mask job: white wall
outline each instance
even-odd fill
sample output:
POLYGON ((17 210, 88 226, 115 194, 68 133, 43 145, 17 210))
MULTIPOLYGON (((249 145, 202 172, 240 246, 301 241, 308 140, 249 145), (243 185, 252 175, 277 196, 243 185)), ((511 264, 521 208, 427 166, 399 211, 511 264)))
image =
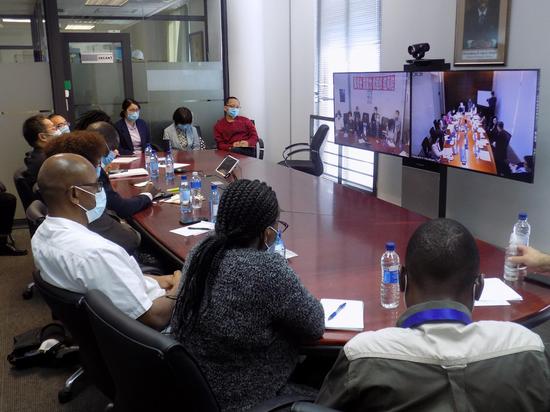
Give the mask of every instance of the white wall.
POLYGON ((259 135, 265 141, 266 159, 273 162, 280 162, 282 150, 292 142, 308 142, 309 124, 309 116, 313 111, 314 54, 315 38, 315 0, 283 1, 274 2, 266 0, 228 0, 228 43, 230 86, 230 94, 239 97, 242 108, 242 114, 255 120, 259 135))
MULTIPOLYGON (((550 162, 545 161, 550 157, 550 143, 547 138, 550 131, 550 117, 541 115, 538 121, 535 184, 531 185, 461 170, 449 169, 448 176, 447 216, 462 221, 477 237, 503 247, 508 240, 510 231, 520 209, 529 212, 529 220, 533 226, 532 245, 550 251, 550 214, 547 209, 550 202, 550 190, 547 183, 550 178, 550 162)), ((451 63, 453 58, 456 5, 455 0, 417 0, 413 2, 398 0, 382 0, 382 41, 381 66, 384 71, 400 69, 407 58, 407 45, 420 42, 429 42, 432 48, 427 57, 444 58, 451 63)), ((541 68, 539 104, 539 113, 545 113, 550 103, 550 70, 549 43, 543 40, 547 38, 546 18, 550 13, 550 3, 546 0, 530 0, 528 8, 520 1, 511 1, 509 28, 507 68, 541 68)), ((401 160, 381 157, 379 172, 379 196, 400 203, 401 183, 401 160)))

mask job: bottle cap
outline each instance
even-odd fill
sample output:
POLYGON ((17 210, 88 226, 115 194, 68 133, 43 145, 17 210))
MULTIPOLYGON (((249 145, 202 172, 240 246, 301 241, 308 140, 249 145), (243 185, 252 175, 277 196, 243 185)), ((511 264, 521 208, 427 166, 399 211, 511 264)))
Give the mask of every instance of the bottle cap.
POLYGON ((181 175, 181 181, 187 181, 187 176, 185 175, 181 175))
POLYGON ((218 186, 215 184, 211 184, 211 190, 217 190, 218 186))
POLYGON ((518 215, 518 219, 521 220, 527 220, 528 216, 528 214, 524 212, 520 212, 518 215))
POLYGON ((192 174, 194 176, 198 175, 198 172, 197 171, 193 171, 192 174))
POLYGON ((386 243, 386 250, 389 251, 395 251, 395 243, 390 241, 386 243))

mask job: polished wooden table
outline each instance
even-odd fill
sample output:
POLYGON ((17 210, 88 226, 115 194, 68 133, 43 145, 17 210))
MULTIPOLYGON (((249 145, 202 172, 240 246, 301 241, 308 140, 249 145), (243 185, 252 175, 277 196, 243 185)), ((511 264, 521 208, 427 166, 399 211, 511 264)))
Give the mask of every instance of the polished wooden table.
MULTIPOLYGON (((318 178, 261 160, 240 156, 240 167, 236 173, 239 178, 258 179, 269 183, 276 192, 281 210, 281 219, 290 224, 284 235, 285 246, 299 255, 290 260, 290 264, 307 288, 318 298, 339 298, 364 300, 364 330, 375 330, 394 325, 398 317, 405 309, 403 301, 398 309, 392 310, 383 309, 380 304, 380 260, 386 241, 395 241, 398 254, 404 259, 407 242, 416 228, 428 219, 413 212, 378 199, 374 196, 348 188, 323 178, 318 178)), ((206 235, 185 237, 173 234, 168 231, 179 227, 179 205, 160 203, 134 215, 133 223, 182 261, 193 246, 206 235)), ((524 301, 512 302, 510 306, 476 308, 473 315, 476 320, 482 319, 524 321, 538 315, 550 304, 550 290, 536 285, 520 281, 510 285, 523 296, 524 301)), ((177 152, 177 161, 190 164, 188 171, 198 170, 209 176, 227 153, 215 151, 177 152)), ((481 257, 481 270, 488 277, 501 277, 504 259, 503 251, 483 241, 478 241, 481 257)), ((331 331, 325 332, 321 345, 343 345, 357 332, 331 331)), ((121 194, 128 196, 140 192, 132 183, 143 181, 144 177, 112 182, 115 187, 121 194)), ((208 202, 204 202, 202 214, 208 216, 208 202)), ((167 188, 162 174, 157 186, 167 188)), ((144 163, 142 158, 130 167, 139 167, 144 163)), ((206 196, 209 190, 203 182, 203 191, 206 196)), ((206 177, 206 180, 221 180, 216 177, 206 177)), ((176 182, 168 186, 174 187, 180 179, 176 176, 176 182)))

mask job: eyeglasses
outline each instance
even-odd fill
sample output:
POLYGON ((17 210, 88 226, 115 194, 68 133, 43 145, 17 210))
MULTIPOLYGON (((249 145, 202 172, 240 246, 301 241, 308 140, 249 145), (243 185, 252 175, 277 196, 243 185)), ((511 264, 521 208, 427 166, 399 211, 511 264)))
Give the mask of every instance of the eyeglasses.
POLYGON ((103 181, 98 180, 97 182, 92 183, 88 183, 72 185, 68 190, 72 189, 74 187, 78 188, 88 193, 92 194, 101 192, 103 188, 103 181), (90 187, 95 188, 95 192, 91 192, 87 190, 83 189, 83 187, 90 187))
POLYGON ((229 105, 225 105, 226 107, 231 108, 241 108, 239 104, 235 105, 231 105, 227 104, 229 105))
POLYGON ((62 123, 58 124, 55 126, 57 130, 64 128, 65 126, 70 127, 71 125, 71 123, 69 122, 64 122, 66 123, 62 123))
POLYGON ((288 223, 285 222, 280 220, 277 220, 275 224, 276 227, 269 226, 271 229, 278 233, 280 231, 281 234, 285 232, 288 228, 289 227, 288 223))

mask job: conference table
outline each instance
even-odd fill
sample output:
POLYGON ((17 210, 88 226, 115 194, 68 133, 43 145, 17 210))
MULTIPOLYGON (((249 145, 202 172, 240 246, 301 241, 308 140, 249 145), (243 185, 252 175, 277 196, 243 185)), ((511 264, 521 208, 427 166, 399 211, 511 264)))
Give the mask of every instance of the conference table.
MULTIPOLYGON (((237 178, 258 179, 266 182, 276 191, 281 211, 280 219, 288 223, 289 227, 283 237, 286 247, 299 255, 288 261, 304 285, 318 298, 355 299, 364 301, 364 330, 375 330, 394 325, 399 316, 405 309, 403 301, 396 310, 383 309, 380 304, 380 258, 383 254, 386 241, 395 241, 397 252, 403 261, 408 240, 417 227, 429 219, 421 215, 381 200, 370 194, 346 187, 324 178, 316 177, 262 160, 235 154, 240 160, 236 173, 237 178)), ((182 263, 190 249, 207 235, 185 237, 169 232, 179 227, 179 206, 175 204, 155 203, 150 207, 134 215, 131 223, 182 263)), ((476 307, 473 314, 475 320, 501 320, 523 322, 544 314, 550 303, 550 290, 528 282, 519 281, 509 284, 523 297, 522 301, 511 302, 510 306, 476 307)), ((175 152, 176 162, 188 164, 186 175, 196 170, 203 176, 203 194, 208 198, 210 181, 223 180, 213 172, 227 153, 222 151, 210 150, 190 152, 175 152)), ((481 258, 481 271, 487 277, 502 277, 504 251, 483 241, 477 240, 481 258)), ((327 330, 318 344, 332 347, 342 345, 359 332, 327 330)), ((139 193, 141 189, 133 185, 148 179, 142 176, 129 179, 112 179, 114 188, 125 197, 139 193)), ((162 172, 155 185, 162 189, 175 187, 179 181, 178 174, 175 181, 167 185, 162 172)), ((123 168, 143 167, 143 156, 123 168)), ((209 215, 208 201, 204 201, 201 213, 204 217, 209 215)))

